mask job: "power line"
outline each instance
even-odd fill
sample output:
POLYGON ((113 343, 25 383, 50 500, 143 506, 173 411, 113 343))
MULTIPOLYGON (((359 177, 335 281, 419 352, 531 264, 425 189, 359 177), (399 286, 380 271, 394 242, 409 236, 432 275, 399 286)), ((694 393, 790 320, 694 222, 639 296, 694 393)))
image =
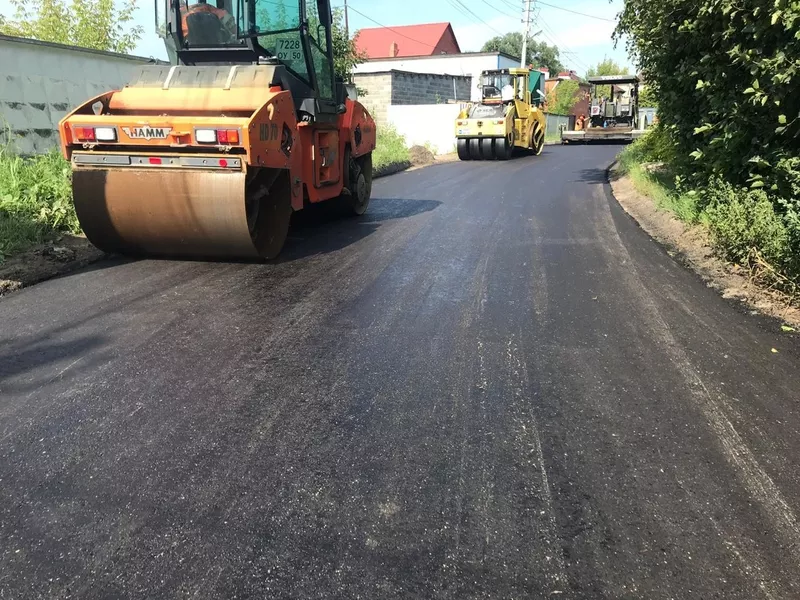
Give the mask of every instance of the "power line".
POLYGON ((565 54, 572 55, 573 58, 573 62, 577 63, 577 66, 587 69, 589 68, 577 58, 578 54, 568 46, 558 41, 558 36, 546 21, 540 18, 539 23, 542 27, 546 36, 553 43, 565 54))
POLYGON ((559 10, 586 17, 609 22, 616 22, 616 20, 589 14, 577 11, 559 6, 547 3, 539 0, 538 4, 559 10))
POLYGON ((482 0, 482 2, 496 11, 504 16, 514 19, 518 18, 515 16, 513 16, 506 12, 498 8, 488 0, 482 0))
POLYGON ((520 6, 516 6, 507 0, 501 0, 504 4, 513 10, 519 10, 520 6))
POLYGON ((577 57, 577 53, 572 50, 567 46, 561 44, 547 33, 552 31, 546 23, 542 19, 538 22, 543 28, 542 34, 552 43, 557 47, 560 52, 566 55, 572 55, 571 61, 581 68, 588 71, 588 67, 581 61, 577 57))

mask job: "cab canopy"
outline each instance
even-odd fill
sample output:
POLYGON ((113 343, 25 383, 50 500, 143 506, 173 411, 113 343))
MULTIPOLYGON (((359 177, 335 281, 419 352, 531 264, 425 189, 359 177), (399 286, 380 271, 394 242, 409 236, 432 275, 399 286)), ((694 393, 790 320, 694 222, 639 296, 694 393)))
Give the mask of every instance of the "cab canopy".
POLYGON ((604 85, 627 84, 637 84, 641 82, 637 75, 605 75, 603 76, 588 77, 588 83, 596 85, 604 85))

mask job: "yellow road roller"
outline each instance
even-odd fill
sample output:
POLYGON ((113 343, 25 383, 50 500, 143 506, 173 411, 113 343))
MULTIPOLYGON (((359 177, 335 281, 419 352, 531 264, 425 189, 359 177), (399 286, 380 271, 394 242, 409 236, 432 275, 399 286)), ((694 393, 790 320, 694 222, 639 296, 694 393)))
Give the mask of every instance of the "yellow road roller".
POLYGON ((464 108, 456 119, 455 128, 457 152, 460 160, 508 160, 516 149, 531 151, 536 155, 541 154, 544 144, 546 124, 545 114, 539 108, 543 98, 544 75, 540 71, 523 68, 511 68, 483 71, 480 79, 481 100, 464 108))

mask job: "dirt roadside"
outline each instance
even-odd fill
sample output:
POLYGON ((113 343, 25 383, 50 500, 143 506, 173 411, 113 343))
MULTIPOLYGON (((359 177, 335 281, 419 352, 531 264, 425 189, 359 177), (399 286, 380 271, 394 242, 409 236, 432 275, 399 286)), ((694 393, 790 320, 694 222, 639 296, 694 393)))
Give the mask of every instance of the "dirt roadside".
POLYGON ((623 209, 654 239, 667 249, 668 253, 682 264, 692 269, 711 287, 719 292, 724 298, 739 302, 752 313, 771 316, 800 331, 800 308, 790 306, 788 297, 781 293, 758 286, 751 281, 746 270, 720 259, 714 254, 707 231, 701 226, 691 226, 677 219, 670 213, 657 207, 652 199, 640 193, 629 176, 619 174, 618 164, 614 163, 609 170, 608 178, 614 196, 623 209))
MULTIPOLYGON (((110 256, 95 247, 83 236, 65 234, 53 241, 35 246, 0 263, 0 297, 43 281, 77 270, 105 257, 110 256)), ((375 178, 384 177, 405 170, 415 170, 438 164, 453 162, 459 159, 456 154, 437 155, 432 162, 425 164, 414 164, 410 162, 396 165, 389 165, 375 174, 375 178)))
POLYGON ((106 254, 94 247, 85 237, 66 234, 53 241, 32 247, 25 251, 8 259, 0 265, 0 297, 14 291, 34 284, 81 268, 106 256, 106 254))

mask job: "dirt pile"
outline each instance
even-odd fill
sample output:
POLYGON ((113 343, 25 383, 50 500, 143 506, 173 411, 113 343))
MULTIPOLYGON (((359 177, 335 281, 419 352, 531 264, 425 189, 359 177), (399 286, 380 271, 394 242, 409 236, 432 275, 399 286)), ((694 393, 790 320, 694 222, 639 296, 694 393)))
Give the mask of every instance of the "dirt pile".
POLYGON ((423 146, 415 145, 410 148, 409 152, 411 163, 416 166, 419 165, 426 165, 434 163, 436 159, 435 155, 427 148, 423 146))

